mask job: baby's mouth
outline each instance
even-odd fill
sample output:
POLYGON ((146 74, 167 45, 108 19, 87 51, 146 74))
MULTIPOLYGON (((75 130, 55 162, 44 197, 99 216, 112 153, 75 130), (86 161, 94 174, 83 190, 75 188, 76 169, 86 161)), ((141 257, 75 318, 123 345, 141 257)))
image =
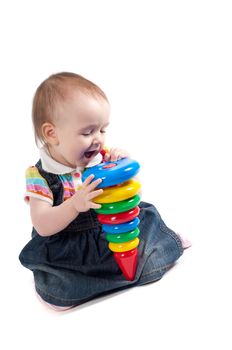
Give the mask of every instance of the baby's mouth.
POLYGON ((88 151, 84 153, 84 156, 88 159, 92 158, 94 156, 99 152, 95 150, 93 151, 88 151))

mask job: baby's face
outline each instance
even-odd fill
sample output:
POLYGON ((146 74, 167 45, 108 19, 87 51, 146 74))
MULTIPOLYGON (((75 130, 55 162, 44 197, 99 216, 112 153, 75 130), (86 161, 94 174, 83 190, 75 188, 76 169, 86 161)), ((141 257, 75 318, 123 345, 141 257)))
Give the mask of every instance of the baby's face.
POLYGON ((107 101, 101 96, 98 97, 90 96, 74 91, 59 109, 58 116, 55 127, 57 135, 58 143, 50 148, 51 155, 58 161, 63 164, 74 168, 79 167, 85 167, 102 149, 105 142, 105 135, 106 129, 109 123, 110 107, 107 101))

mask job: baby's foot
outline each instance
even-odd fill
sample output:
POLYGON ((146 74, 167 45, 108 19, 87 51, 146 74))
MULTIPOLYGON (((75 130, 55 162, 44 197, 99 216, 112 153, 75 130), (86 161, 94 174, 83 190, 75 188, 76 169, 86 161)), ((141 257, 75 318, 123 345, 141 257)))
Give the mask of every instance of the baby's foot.
POLYGON ((192 243, 187 239, 181 236, 181 235, 177 233, 177 234, 181 241, 183 249, 186 249, 192 246, 192 243))
POLYGON ((75 305, 67 307, 58 306, 51 304, 47 303, 46 302, 47 306, 56 311, 66 311, 72 309, 74 306, 75 305))
POLYGON ((57 306, 49 303, 42 299, 38 293, 36 293, 39 300, 45 305, 53 310, 58 311, 66 311, 72 309, 74 306, 75 308, 75 305, 69 306, 57 306))

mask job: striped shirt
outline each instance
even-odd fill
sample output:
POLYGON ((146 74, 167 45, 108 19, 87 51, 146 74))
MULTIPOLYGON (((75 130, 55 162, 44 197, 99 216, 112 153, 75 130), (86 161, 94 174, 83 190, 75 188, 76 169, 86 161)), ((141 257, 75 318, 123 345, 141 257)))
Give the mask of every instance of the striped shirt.
MULTIPOLYGON (((53 196, 52 192, 49 187, 47 182, 40 174, 38 170, 34 165, 26 170, 26 187, 25 200, 28 202, 31 197, 37 198, 45 201, 53 205, 53 196)), ((62 183, 64 191, 63 192, 63 199, 64 201, 70 198, 80 187, 82 182, 81 179, 81 172, 77 172, 70 174, 58 175, 62 183)))

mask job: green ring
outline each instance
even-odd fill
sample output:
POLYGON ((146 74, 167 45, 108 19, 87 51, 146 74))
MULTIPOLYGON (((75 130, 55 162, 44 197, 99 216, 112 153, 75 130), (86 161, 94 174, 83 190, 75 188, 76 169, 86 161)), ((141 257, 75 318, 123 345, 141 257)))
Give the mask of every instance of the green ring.
POLYGON ((129 210, 137 206, 140 202, 140 197, 137 193, 135 196, 125 200, 117 202, 111 203, 105 203, 101 204, 101 208, 100 209, 96 209, 95 211, 100 214, 114 214, 124 212, 129 210))
POLYGON ((106 234, 106 239, 108 242, 117 243, 123 243, 131 240, 137 237, 140 233, 140 231, 138 227, 137 227, 133 230, 125 233, 117 234, 106 234))

